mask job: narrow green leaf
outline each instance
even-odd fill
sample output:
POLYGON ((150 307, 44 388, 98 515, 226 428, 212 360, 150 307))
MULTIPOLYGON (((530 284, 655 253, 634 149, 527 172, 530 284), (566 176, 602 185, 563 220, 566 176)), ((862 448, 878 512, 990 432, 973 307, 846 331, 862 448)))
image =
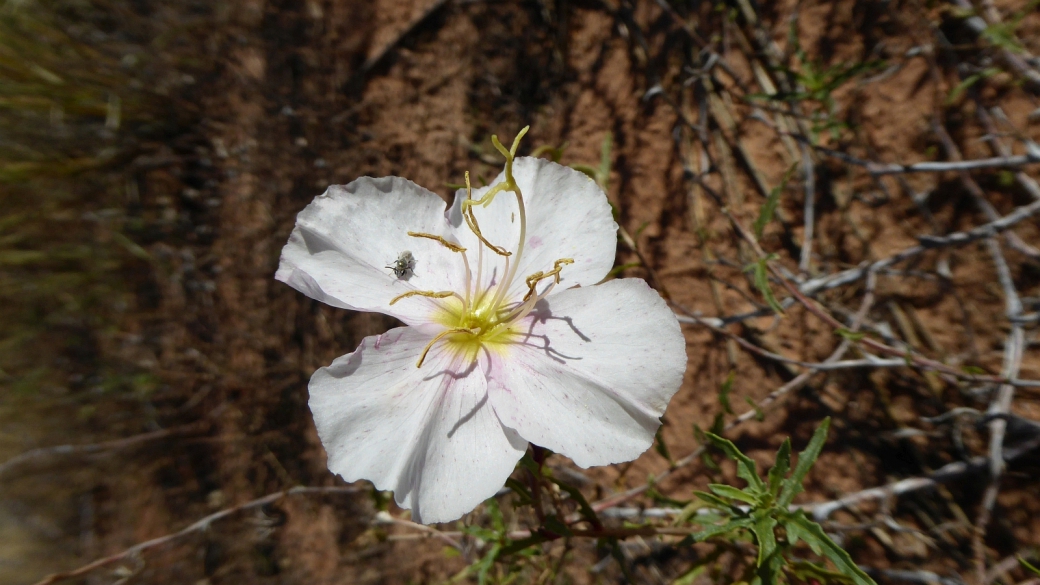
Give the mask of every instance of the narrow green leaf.
POLYGON ((752 529, 758 543, 758 549, 757 565, 761 567, 776 551, 777 544, 774 530, 777 524, 777 520, 771 515, 765 514, 754 522, 752 529))
POLYGON ((588 176, 595 181, 597 180, 597 169, 585 164, 572 164, 570 167, 588 176))
POLYGON ((734 414, 729 398, 735 380, 736 372, 732 369, 727 376, 726 380, 722 384, 719 391, 719 400, 722 407, 726 414, 734 414))
POLYGON ((784 310, 773 293, 769 284, 768 275, 767 260, 762 260, 756 264, 755 271, 755 284, 762 294, 768 305, 778 314, 783 314, 784 310))
POLYGON ((709 489, 717 495, 742 502, 753 506, 758 503, 758 499, 755 495, 725 484, 709 484, 709 489))
POLYGON ((780 491, 783 480, 790 468, 791 443, 788 437, 782 444, 777 453, 775 465, 769 470, 768 477, 769 492, 775 498, 779 498, 780 491))
POLYGON ((598 516, 587 500, 578 488, 554 478, 551 480, 562 490, 569 494, 572 499, 578 503, 582 517, 595 525, 599 525, 600 523, 598 516))
POLYGON ((754 410, 755 414, 755 420, 760 422, 765 419, 765 414, 761 407, 756 403, 749 397, 745 396, 744 399, 746 403, 754 410))
POLYGON ((544 535, 535 533, 526 538, 508 543, 501 548, 498 553, 498 557, 503 557, 508 555, 520 553, 526 549, 541 544, 550 540, 550 538, 544 535))
POLYGON ((733 504, 711 493, 700 491, 693 491, 694 496, 710 505, 725 511, 732 511, 733 504))
POLYGON ((642 266, 641 262, 630 262, 618 266, 614 268, 608 273, 607 277, 617 277, 622 272, 627 269, 642 266))
POLYGON ((791 563, 792 571, 799 581, 807 583, 814 581, 821 583, 835 583, 849 584, 854 583, 852 579, 844 574, 839 572, 830 570, 815 563, 803 560, 799 560, 791 563))
POLYGON ((1037 576, 1040 577, 1040 569, 1028 562, 1024 557, 1018 556, 1017 559, 1023 568, 1037 576))
POLYGON ((786 480, 778 500, 778 505, 783 508, 788 508, 796 494, 802 491, 802 482, 821 452, 825 442, 831 419, 827 416, 816 430, 807 447, 799 455, 797 464, 790 478, 786 480))
POLYGON ((782 570, 786 562, 782 554, 776 552, 767 558, 758 568, 757 574, 763 584, 773 585, 781 582, 780 578, 782 570))
MULTIPOLYGON (((671 585, 691 585, 699 575, 709 567, 714 565, 722 554, 729 549, 721 546, 716 546, 714 551, 706 555, 700 556, 694 560, 688 569, 671 583, 671 585)), ((675 546, 679 548, 683 546, 684 541, 675 546)), ((685 546, 691 546, 693 542, 691 538, 689 543, 685 546)))
POLYGON ((732 442, 713 433, 707 433, 706 436, 715 446, 719 448, 731 459, 737 463, 737 471, 738 477, 744 479, 753 490, 760 492, 764 490, 764 483, 758 475, 755 462, 740 451, 732 442))
POLYGON ((772 219, 779 202, 781 195, 785 189, 792 175, 797 168, 796 164, 790 167, 785 173, 780 183, 771 190, 765 202, 760 209, 759 215, 753 224, 753 229, 757 238, 761 238, 765 227, 772 219))
POLYGON ((864 332, 854 331, 844 328, 840 328, 836 330, 837 334, 843 338, 850 341, 858 341, 864 338, 866 335, 864 332))
POLYGON ((486 508, 490 517, 493 528, 499 533, 505 533, 505 527, 503 517, 497 501, 493 498, 489 498, 486 502, 486 508))
POLYGON ((611 154, 613 142, 613 137, 611 132, 607 132, 601 147, 601 157, 600 166, 598 170, 598 178, 597 180, 604 191, 608 191, 609 178, 611 167, 611 154))
POLYGON ((693 538, 699 542, 703 541, 716 536, 737 531, 743 529, 751 530, 753 524, 753 520, 749 518, 740 518, 731 520, 722 525, 709 527, 702 531, 692 534, 693 538))
POLYGON ((665 460, 667 460, 670 466, 674 464, 674 461, 661 432, 663 428, 663 424, 662 427, 659 427, 655 435, 654 448, 665 460))
POLYGON ((836 544, 823 530, 821 526, 806 517, 803 511, 800 510, 789 515, 787 525, 797 525, 800 530, 800 537, 811 545, 814 551, 829 559, 839 571, 847 576, 857 585, 877 585, 872 579, 856 565, 847 552, 836 544))
POLYGON ((502 546, 502 544, 495 542, 484 557, 477 563, 477 576, 479 585, 486 585, 488 573, 500 553, 502 546))
POLYGON ((555 515, 550 515, 545 517, 543 524, 543 528, 556 535, 569 537, 574 535, 569 527, 555 515))
POLYGON ((795 545, 800 541, 805 541, 816 554, 821 554, 821 550, 818 543, 816 543, 811 534, 805 531, 798 522, 794 521, 790 514, 786 514, 782 516, 781 522, 787 534, 787 538, 791 546, 795 545))
POLYGON ((514 479, 510 478, 505 481, 505 486, 514 492, 519 498, 521 505, 526 505, 533 502, 532 494, 526 485, 514 479))

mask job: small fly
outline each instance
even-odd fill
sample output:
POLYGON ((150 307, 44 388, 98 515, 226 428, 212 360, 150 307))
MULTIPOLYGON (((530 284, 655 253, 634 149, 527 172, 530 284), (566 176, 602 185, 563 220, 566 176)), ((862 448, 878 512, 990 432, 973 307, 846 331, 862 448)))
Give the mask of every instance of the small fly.
POLYGON ((387 265, 386 268, 390 268, 395 276, 399 279, 408 279, 414 272, 414 268, 416 264, 416 260, 412 253, 406 250, 402 252, 398 257, 391 265, 387 265))

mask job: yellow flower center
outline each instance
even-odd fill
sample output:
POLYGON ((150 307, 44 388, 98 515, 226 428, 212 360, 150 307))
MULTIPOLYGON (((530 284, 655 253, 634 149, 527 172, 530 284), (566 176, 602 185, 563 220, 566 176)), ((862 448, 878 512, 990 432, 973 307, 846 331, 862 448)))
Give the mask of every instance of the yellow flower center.
POLYGON ((461 294, 454 291, 410 291, 391 299, 391 305, 403 299, 416 296, 438 299, 438 308, 433 320, 446 328, 427 344, 417 362, 417 368, 421 366, 430 350, 440 342, 449 351, 470 360, 475 359, 481 349, 499 351, 507 345, 509 336, 515 333, 512 326, 528 315, 537 303, 559 282, 563 266, 574 263, 570 258, 557 259, 552 270, 536 272, 526 277, 528 291, 521 301, 508 298, 509 290, 516 277, 526 238, 526 211, 521 191, 513 176, 513 164, 518 144, 530 127, 525 127, 516 137, 510 149, 505 149, 496 136, 492 136, 493 145, 506 157, 505 180, 495 185, 479 199, 473 199, 468 171, 466 175, 467 199, 462 202, 462 214, 468 227, 477 238, 481 247, 505 258, 504 279, 497 285, 482 290, 482 258, 478 260, 477 273, 474 278, 466 249, 439 236, 423 233, 409 232, 410 236, 435 240, 450 250, 462 256, 466 266, 466 290, 461 294), (489 241, 481 231, 473 208, 479 206, 487 207, 498 193, 511 192, 515 194, 519 209, 520 234, 515 254, 489 241), (554 281, 539 294, 536 289, 538 283, 551 277, 554 281))

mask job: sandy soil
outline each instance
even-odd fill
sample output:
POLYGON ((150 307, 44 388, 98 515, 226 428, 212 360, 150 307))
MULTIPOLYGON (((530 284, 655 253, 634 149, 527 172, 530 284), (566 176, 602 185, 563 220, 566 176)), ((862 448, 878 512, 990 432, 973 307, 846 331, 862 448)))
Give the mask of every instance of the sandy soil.
MULTIPOLYGON (((166 216, 177 221, 140 243, 155 259, 123 327, 130 340, 109 350, 162 382, 148 399, 127 404, 99 399, 96 410, 75 420, 75 438, 44 429, 4 449, 10 455, 33 445, 94 442, 203 422, 199 430, 78 463, 58 461, 11 480, 5 501, 31 511, 0 518, 0 540, 31 544, 10 582, 24 582, 171 532, 201 516, 294 485, 335 485, 305 402, 309 374, 394 324, 388 317, 336 310, 311 301, 271 278, 297 212, 328 185, 364 176, 402 175, 445 196, 466 170, 486 178, 498 173, 490 134, 509 137, 530 123, 525 149, 567 143, 562 163, 597 164, 605 135, 614 138, 608 196, 647 265, 625 269, 623 275, 645 278, 679 307, 704 316, 735 315, 763 306, 742 269, 752 258, 714 199, 690 178, 701 166, 698 98, 682 65, 698 47, 655 2, 435 2, 431 0, 228 0, 207 13, 215 24, 194 32, 198 49, 213 64, 176 98, 191 102, 199 117, 181 138, 147 147, 167 164, 134 166, 142 219, 158 226, 166 216), (67 485, 34 499, 41 483, 67 485)), ((976 115, 976 97, 947 98, 959 81, 953 59, 968 36, 946 11, 914 3, 843 2, 798 2, 794 29, 809 61, 833 64, 878 61, 877 67, 834 90, 836 119, 850 126, 822 143, 869 160, 906 163, 946 158, 932 125, 945 126, 967 159, 993 156, 976 115), (951 39, 954 49, 935 48, 936 29, 951 39)), ((945 428, 921 422, 960 405, 985 410, 988 395, 917 370, 842 370, 820 376, 728 435, 764 466, 787 435, 800 447, 825 415, 836 419, 828 447, 810 478, 805 501, 821 501, 937 468, 961 456, 985 454, 986 432, 964 424, 964 447, 945 428), (925 429, 917 436, 895 433, 906 428, 925 429)), ((210 531, 146 553, 133 569, 132 583, 373 583, 440 582, 467 566, 432 540, 386 540, 387 530, 367 528, 376 510, 369 496, 330 496, 292 498, 214 525, 210 531)), ((818 204, 809 276, 838 271, 915 245, 919 234, 961 231, 986 222, 955 173, 911 174, 877 178, 832 158, 815 157, 818 204)), ((902 268, 924 274, 880 276, 870 321, 890 324, 893 337, 944 363, 1000 371, 1008 323, 994 265, 983 246, 929 252, 902 268)), ((703 129, 712 158, 725 163, 705 176, 703 185, 720 193, 727 211, 747 226, 755 220, 766 194, 753 175, 776 187, 799 153, 797 144, 779 135, 740 98, 759 65, 738 27, 705 7, 687 15, 732 69, 714 72, 719 97, 737 118, 732 127, 713 122, 703 129)), ((707 430, 721 410, 718 392, 732 370, 738 373, 729 402, 739 414, 801 371, 742 350, 734 340, 698 325, 684 326, 689 357, 686 380, 667 411, 662 437, 675 460, 697 449, 694 426, 707 430)), ((845 544, 862 564, 971 574, 971 527, 957 521, 958 510, 974 521, 983 481, 964 481, 940 494, 904 498, 894 513, 912 531, 898 532, 876 526, 847 537, 845 544)), ((842 340, 827 324, 797 305, 780 318, 760 317, 728 328, 737 337, 803 361, 823 361, 842 340)), ((993 562, 1040 543, 1040 504, 1032 495, 1036 474, 1017 468, 1006 478, 986 543, 993 562)), ((795 179, 784 191, 778 215, 760 242, 796 274, 804 235, 803 184, 795 179)), ((1003 72, 982 83, 977 103, 1003 108, 1015 129, 1040 141, 1036 95, 1003 72)), ((586 471, 590 499, 638 486, 669 467, 668 461, 653 449, 633 464, 586 471)), ((1007 185, 1009 175, 990 170, 975 176, 1000 216, 1030 201, 1027 193, 1007 185)), ((670 582, 686 558, 635 549, 637 582, 670 582)), ((597 575, 586 570, 604 554, 581 542, 564 572, 572 582, 620 582, 616 564, 597 575)), ((1040 263, 1005 246, 1017 290, 1031 303, 1040 295, 1040 263)), ((719 476, 695 463, 675 472, 658 489, 682 500, 719 476)), ((779 51, 790 49, 788 30, 796 2, 765 3, 760 18, 779 51)), ((821 294, 820 305, 837 314, 858 309, 864 287, 855 285, 821 294)), ((1035 421, 1040 414, 1036 390, 1020 390, 1012 412, 1035 421)), ((1040 244, 1040 224, 1029 219, 1014 230, 1024 243, 1040 244)), ((1029 344, 1020 377, 1040 378, 1040 358, 1029 344)), ((1018 37, 1036 40, 1040 15, 1026 17, 1018 37)), ((617 265, 641 261, 634 250, 621 244, 617 265)), ((849 523, 869 520, 865 513, 835 517, 849 523)), ((1004 15, 1024 3, 996 3, 1004 15)))

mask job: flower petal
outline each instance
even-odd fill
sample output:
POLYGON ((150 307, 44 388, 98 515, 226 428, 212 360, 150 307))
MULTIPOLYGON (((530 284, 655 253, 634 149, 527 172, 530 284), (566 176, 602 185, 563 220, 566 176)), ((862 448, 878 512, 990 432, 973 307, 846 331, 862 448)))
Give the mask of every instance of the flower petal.
POLYGON ((310 297, 336 307, 385 313, 411 324, 426 322, 437 301, 426 297, 409 297, 390 307, 390 300, 410 290, 457 291, 465 289, 465 268, 461 256, 430 239, 410 237, 408 231, 451 237, 451 229, 445 217, 443 199, 405 179, 395 177, 377 178, 363 177, 345 186, 332 186, 297 215, 296 225, 282 253, 277 278, 310 297), (406 251, 410 251, 416 260, 413 272, 400 279, 389 267, 406 251))
POLYGON ((526 320, 529 333, 523 341, 510 346, 502 357, 493 362, 487 378, 490 401, 503 424, 516 430, 524 439, 568 456, 581 468, 632 460, 650 447, 667 404, 680 386, 687 361, 685 343, 678 322, 659 295, 639 279, 612 280, 594 287, 570 289, 548 296, 526 320))
MULTIPOLYGON (((526 277, 538 271, 546 272, 552 269, 556 260, 564 258, 574 259, 574 264, 563 267, 559 287, 588 286, 601 281, 613 266, 616 253, 617 225, 613 220, 609 204, 600 187, 586 175, 571 168, 543 159, 518 156, 514 161, 513 175, 524 197, 527 220, 525 246, 515 280, 510 288, 508 298, 516 299, 527 293, 526 277)), ((519 238, 518 207, 514 193, 504 192, 497 195, 488 207, 474 207, 475 214, 482 233, 494 244, 515 253, 519 238)), ((461 216, 461 205, 467 196, 465 190, 458 190, 448 215, 452 225, 458 227, 457 236, 468 247, 476 246, 476 237, 470 234, 461 216)), ((490 280, 489 274, 501 280, 504 263, 501 257, 485 251, 485 287, 490 280)), ((477 200, 493 186, 505 180, 504 171, 489 186, 473 191, 473 198, 477 200)))
POLYGON ((348 481, 368 479, 380 490, 393 490, 399 506, 412 509, 414 521, 429 523, 455 520, 500 490, 528 445, 514 432, 503 427, 488 402, 485 377, 481 367, 460 365, 449 353, 433 348, 421 368, 416 367, 417 359, 430 338, 413 328, 397 328, 379 336, 367 337, 355 352, 341 357, 313 374, 309 386, 309 403, 321 440, 328 453, 328 468, 348 481))

